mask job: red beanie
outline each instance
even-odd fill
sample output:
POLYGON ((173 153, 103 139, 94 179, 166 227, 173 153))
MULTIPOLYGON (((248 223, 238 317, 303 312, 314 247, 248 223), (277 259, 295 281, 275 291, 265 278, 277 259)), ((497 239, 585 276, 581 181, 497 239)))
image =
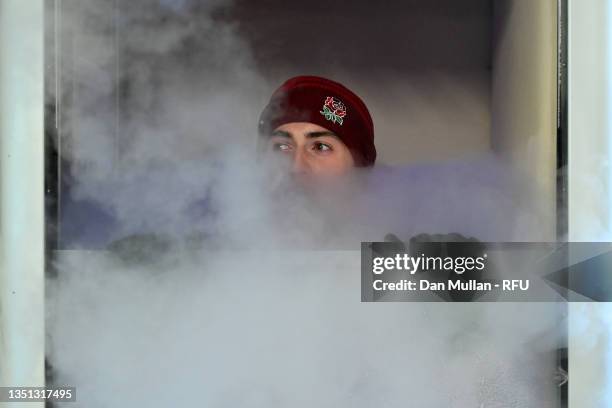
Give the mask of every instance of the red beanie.
POLYGON ((373 165, 376 158, 373 123, 367 107, 357 95, 341 84, 321 77, 311 76, 298 76, 288 80, 279 87, 273 94, 270 101, 261 114, 259 124, 259 132, 261 136, 268 136, 278 127, 284 124, 294 122, 307 122, 319 125, 335 133, 349 149, 357 167, 365 167, 373 165))

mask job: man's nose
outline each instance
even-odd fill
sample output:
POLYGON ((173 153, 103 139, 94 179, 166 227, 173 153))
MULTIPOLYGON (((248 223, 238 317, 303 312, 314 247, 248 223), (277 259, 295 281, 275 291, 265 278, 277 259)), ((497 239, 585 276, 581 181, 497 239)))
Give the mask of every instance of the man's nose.
POLYGON ((302 152, 298 152, 294 155, 293 159, 292 168, 292 173, 297 174, 301 174, 308 173, 310 169, 310 167, 307 159, 302 152))

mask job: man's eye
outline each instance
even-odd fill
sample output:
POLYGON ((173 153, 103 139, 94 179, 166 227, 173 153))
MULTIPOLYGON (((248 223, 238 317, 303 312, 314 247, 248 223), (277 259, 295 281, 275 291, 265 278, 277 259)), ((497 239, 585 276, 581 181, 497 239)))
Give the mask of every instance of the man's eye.
POLYGON ((273 150, 275 151, 279 151, 284 152, 290 150, 290 146, 286 144, 282 143, 274 143, 272 147, 273 150))
POLYGON ((318 142, 314 145, 315 150, 322 152, 327 152, 332 150, 332 147, 329 145, 324 143, 318 142))

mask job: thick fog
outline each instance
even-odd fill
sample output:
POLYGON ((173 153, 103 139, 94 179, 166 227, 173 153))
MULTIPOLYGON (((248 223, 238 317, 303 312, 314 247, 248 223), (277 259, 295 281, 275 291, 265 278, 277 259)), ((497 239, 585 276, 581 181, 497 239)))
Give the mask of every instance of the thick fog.
MULTIPOLYGON (((539 240, 539 222, 551 215, 542 213, 535 188, 514 177, 491 152, 457 160, 400 167, 381 165, 311 192, 296 187, 280 162, 256 153, 256 123, 271 91, 286 78, 270 83, 254 61, 253 54, 235 23, 224 20, 224 10, 232 5, 224 1, 93 1, 65 2, 54 34, 61 43, 60 52, 62 86, 48 98, 64 103, 59 147, 69 172, 71 200, 92 203, 112 216, 115 227, 107 250, 90 251, 76 236, 70 251, 60 251, 54 264, 58 275, 48 280, 47 351, 54 383, 77 386, 77 405, 90 408, 136 406, 293 407, 555 407, 559 383, 555 349, 563 347, 564 307, 553 304, 360 303, 360 241, 381 241, 390 232, 404 240, 420 233, 458 233, 485 241, 539 240)), ((79 223, 83 236, 92 232, 94 221, 86 217, 79 223)))

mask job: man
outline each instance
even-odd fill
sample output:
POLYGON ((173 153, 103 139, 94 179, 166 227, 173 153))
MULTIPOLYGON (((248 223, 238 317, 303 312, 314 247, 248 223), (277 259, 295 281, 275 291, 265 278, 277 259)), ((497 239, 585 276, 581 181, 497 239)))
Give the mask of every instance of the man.
POLYGON ((376 157, 373 122, 365 104, 356 94, 341 84, 322 77, 310 76, 298 76, 285 81, 273 94, 260 117, 259 125, 260 145, 265 151, 280 155, 288 160, 291 174, 305 182, 344 175, 356 168, 370 167, 375 163, 376 157))
MULTIPOLYGON (((264 151, 280 155, 288 160, 291 174, 302 184, 320 186, 321 181, 336 180, 341 176, 352 173, 355 168, 366 168, 374 165, 376 158, 373 122, 366 105, 356 94, 341 84, 322 77, 310 76, 298 76, 285 81, 274 93, 260 116, 259 127, 260 145, 264 151)), ((454 234, 420 234, 410 239, 410 246, 425 242, 470 242, 476 245, 478 240, 454 234)), ((332 226, 336 233, 350 224, 341 219, 339 223, 335 223, 338 214, 325 211, 320 213, 332 226)), ((450 299, 468 301, 474 297, 473 293, 466 294, 449 292, 450 299)), ((386 234, 384 240, 402 244, 401 240, 394 234, 386 234)), ((338 193, 342 183, 334 183, 334 192, 340 196, 340 201, 344 204, 343 196, 338 193)), ((337 207, 343 211, 342 216, 347 214, 345 205, 337 207)), ((324 198, 329 198, 329 194, 324 194, 324 198)))

